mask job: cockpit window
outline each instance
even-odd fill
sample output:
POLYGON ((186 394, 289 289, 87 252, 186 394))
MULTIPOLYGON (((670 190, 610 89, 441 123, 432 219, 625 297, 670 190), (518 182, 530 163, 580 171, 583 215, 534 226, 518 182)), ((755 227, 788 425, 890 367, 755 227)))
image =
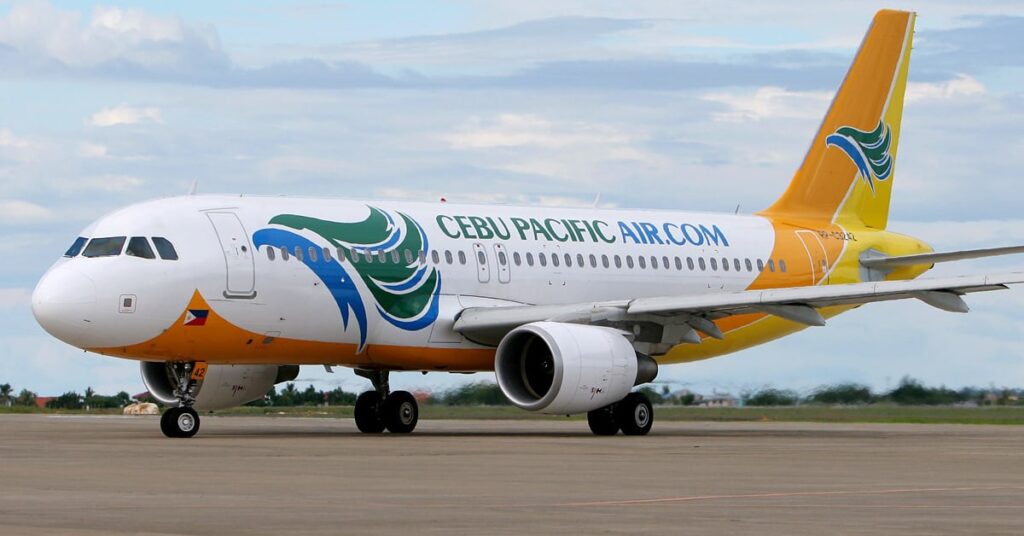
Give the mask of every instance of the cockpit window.
POLYGON ((84 237, 78 237, 65 253, 64 256, 69 258, 77 256, 85 245, 88 239, 84 237))
POLYGON ((109 237, 93 238, 86 247, 83 253, 83 257, 93 257, 116 256, 120 254, 127 238, 123 236, 118 237, 109 237))
POLYGON ((178 256, 174 247, 165 237, 152 237, 153 243, 157 250, 161 259, 168 260, 177 260, 178 256))
POLYGON ((125 254, 129 256, 134 256, 147 259, 154 259, 155 257, 154 253, 147 240, 145 237, 132 237, 129 241, 125 254))

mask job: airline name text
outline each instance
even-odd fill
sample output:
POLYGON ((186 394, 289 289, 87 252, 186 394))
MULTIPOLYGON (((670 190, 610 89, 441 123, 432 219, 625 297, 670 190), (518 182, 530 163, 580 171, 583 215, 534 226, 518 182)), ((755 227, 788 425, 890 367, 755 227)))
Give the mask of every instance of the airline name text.
POLYGON ((533 218, 449 215, 437 215, 436 221, 442 233, 449 238, 458 239, 493 240, 509 240, 514 236, 521 240, 559 242, 624 243, 685 246, 712 246, 729 247, 729 241, 723 231, 716 225, 685 223, 656 223, 636 221, 619 221, 612 223, 594 219, 533 218))

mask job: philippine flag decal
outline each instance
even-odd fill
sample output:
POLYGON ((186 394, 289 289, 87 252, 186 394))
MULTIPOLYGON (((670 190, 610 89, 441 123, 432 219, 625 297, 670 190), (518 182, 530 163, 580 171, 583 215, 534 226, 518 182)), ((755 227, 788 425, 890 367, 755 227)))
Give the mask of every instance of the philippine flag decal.
POLYGON ((209 309, 188 309, 185 315, 183 326, 204 326, 209 313, 209 309))

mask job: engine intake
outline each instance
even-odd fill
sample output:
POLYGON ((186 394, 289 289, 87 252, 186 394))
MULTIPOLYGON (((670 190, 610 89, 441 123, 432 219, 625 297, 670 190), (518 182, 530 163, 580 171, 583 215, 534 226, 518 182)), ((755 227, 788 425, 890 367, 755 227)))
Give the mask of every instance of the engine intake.
POLYGON ((635 352, 630 342, 618 331, 610 328, 551 322, 537 322, 521 326, 508 333, 499 344, 496 356, 495 371, 500 388, 513 404, 523 409, 553 414, 570 414, 590 411, 621 400, 635 385, 652 381, 657 373, 657 363, 649 357, 635 352))

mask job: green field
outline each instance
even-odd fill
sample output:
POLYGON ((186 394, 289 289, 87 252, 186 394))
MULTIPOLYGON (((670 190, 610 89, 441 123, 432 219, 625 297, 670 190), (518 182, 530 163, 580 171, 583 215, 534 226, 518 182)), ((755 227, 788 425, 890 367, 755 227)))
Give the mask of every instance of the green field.
MULTIPOLYGON (((920 406, 876 405, 839 407, 809 406, 778 407, 710 408, 673 406, 656 407, 656 419, 664 421, 721 422, 824 422, 847 423, 920 423, 1024 425, 1024 406, 982 407, 920 406)), ((563 419, 567 417, 532 414, 509 406, 457 406, 425 405, 421 408, 421 419, 461 419, 470 420, 491 419, 540 420, 563 419)), ((232 416, 305 417, 326 418, 352 418, 352 408, 348 406, 329 407, 243 407, 216 412, 217 415, 232 416)), ((40 410, 32 408, 0 408, 0 413, 77 414, 120 414, 120 410, 40 410)), ((578 415, 570 419, 583 420, 586 416, 578 415)))

